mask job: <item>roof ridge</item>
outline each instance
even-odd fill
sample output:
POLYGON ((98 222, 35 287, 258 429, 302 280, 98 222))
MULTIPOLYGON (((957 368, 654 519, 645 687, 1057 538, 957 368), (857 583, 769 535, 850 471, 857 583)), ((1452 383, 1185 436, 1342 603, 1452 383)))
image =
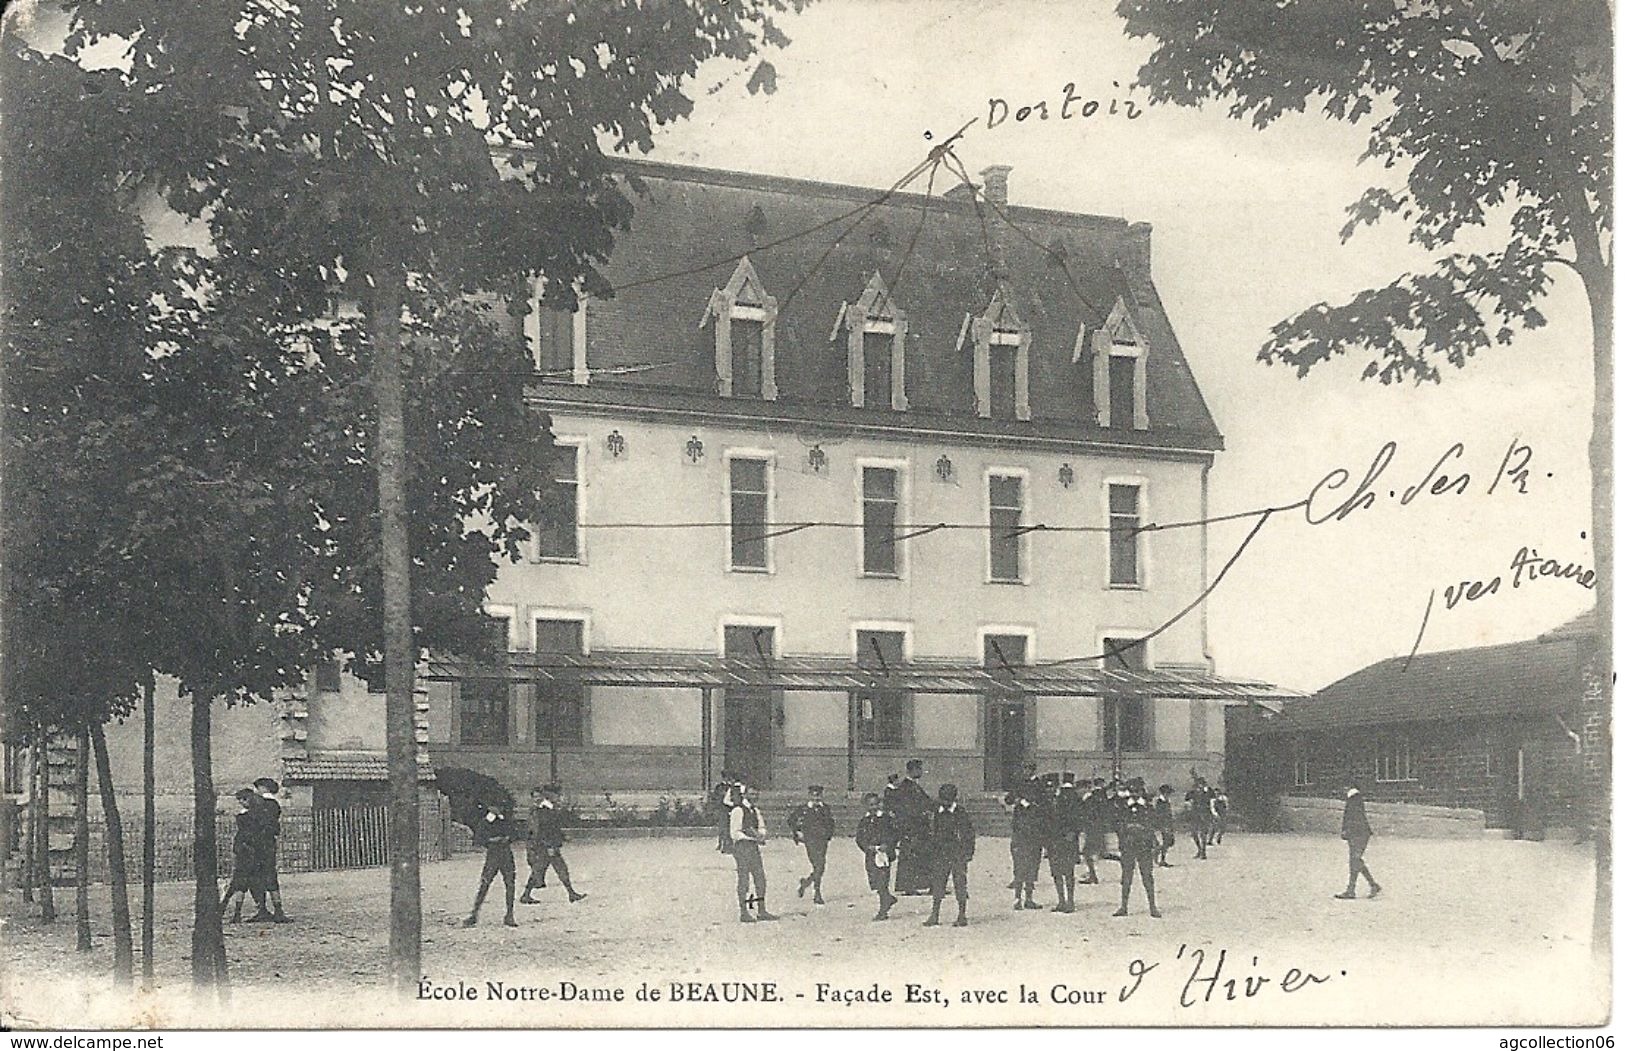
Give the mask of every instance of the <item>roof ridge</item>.
MULTIPOLYGON (((925 194, 905 190, 887 191, 884 187, 855 184, 669 162, 615 155, 604 158, 614 170, 700 183, 866 202, 886 193, 888 202, 920 204, 928 199, 925 194)), ((1002 208, 1011 216, 1049 222, 1060 221, 1072 226, 1128 230, 1131 221, 1125 217, 1007 203, 1002 208)), ((974 202, 950 199, 939 193, 929 197, 933 207, 975 215, 974 202)))

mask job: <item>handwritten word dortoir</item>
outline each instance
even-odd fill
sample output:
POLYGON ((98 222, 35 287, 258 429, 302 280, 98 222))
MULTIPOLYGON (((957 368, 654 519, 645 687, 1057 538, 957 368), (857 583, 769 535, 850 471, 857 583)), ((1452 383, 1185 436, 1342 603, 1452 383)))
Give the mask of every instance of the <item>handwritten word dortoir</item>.
POLYGON ((1121 89, 1120 82, 1112 81, 1114 92, 1103 99, 1077 94, 1075 81, 1066 83, 1055 99, 1041 98, 1027 102, 1018 100, 1014 105, 1004 97, 990 97, 986 127, 991 130, 1011 120, 1018 124, 1055 119, 1066 121, 1104 117, 1120 117, 1130 120, 1138 119, 1142 111, 1137 103, 1126 97, 1115 97, 1121 89), (1051 102, 1058 103, 1052 108, 1051 102))

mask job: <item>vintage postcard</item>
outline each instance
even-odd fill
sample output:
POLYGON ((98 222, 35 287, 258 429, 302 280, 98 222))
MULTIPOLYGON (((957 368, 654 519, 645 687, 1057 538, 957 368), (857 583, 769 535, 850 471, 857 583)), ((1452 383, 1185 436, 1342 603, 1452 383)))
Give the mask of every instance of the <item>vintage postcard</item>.
POLYGON ((7 12, 0 55, 4 358, 0 1023, 15 1030, 232 1028, 1605 1026, 1611 1015, 1613 5, 1324 0, 686 0, 631 4, 545 0, 36 0, 7 12))

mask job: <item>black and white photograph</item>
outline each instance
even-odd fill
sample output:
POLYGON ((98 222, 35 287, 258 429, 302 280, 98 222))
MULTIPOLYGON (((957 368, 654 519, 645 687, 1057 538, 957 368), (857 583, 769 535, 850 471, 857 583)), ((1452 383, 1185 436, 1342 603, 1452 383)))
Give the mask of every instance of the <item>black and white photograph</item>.
POLYGON ((1537 1027, 1610 1047, 1612 1001, 1613 3, 1585 0, 23 0, 0 20, 0 1027, 10 1030, 1334 1028, 1537 1027))

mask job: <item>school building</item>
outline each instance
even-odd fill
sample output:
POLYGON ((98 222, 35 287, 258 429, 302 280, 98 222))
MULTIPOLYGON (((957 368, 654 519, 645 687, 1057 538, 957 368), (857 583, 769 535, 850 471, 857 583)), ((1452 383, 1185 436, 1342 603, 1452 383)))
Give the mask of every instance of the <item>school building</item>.
POLYGON ((1271 687, 1215 676, 1202 607, 1179 616, 1206 588, 1207 473, 1223 444, 1153 284, 1149 225, 1010 204, 1008 167, 936 196, 620 160, 636 212, 603 271, 616 292, 567 314, 546 309, 539 288, 521 327, 536 362, 530 394, 548 413, 564 457, 528 558, 502 567, 486 608, 510 652, 504 665, 437 659, 428 670, 427 746, 434 763, 491 773, 516 791, 556 775, 575 793, 701 789, 726 767, 769 789, 869 790, 918 755, 931 783, 953 780, 968 792, 997 791, 1013 783, 1024 764, 1186 782, 1192 768, 1217 778, 1225 752, 1225 706, 1278 695, 1271 687))

